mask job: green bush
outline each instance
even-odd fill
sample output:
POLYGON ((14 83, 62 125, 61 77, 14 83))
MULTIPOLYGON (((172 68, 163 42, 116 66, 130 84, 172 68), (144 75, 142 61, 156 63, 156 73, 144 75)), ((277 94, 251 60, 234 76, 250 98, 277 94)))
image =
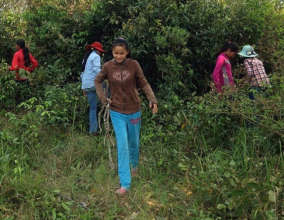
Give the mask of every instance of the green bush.
POLYGON ((85 97, 84 97, 80 88, 80 84, 76 83, 77 84, 66 84, 63 88, 56 86, 46 86, 43 97, 40 99, 34 97, 30 99, 25 102, 21 103, 20 107, 22 107, 26 110, 35 112, 37 116, 39 121, 45 125, 54 126, 64 127, 64 128, 72 126, 72 128, 79 128, 84 129, 86 124, 87 116, 87 108, 88 106, 85 97))
POLYGON ((42 94, 42 92, 46 86, 64 86, 68 80, 69 76, 70 78, 72 74, 71 69, 71 67, 67 66, 64 65, 64 61, 59 59, 53 63, 42 66, 40 66, 33 72, 29 75, 29 78, 33 86, 37 88, 35 89, 42 94))
POLYGON ((8 65, 4 62, 1 63, 0 72, 0 85, 1 83, 0 92, 0 105, 1 109, 14 110, 15 110, 17 104, 18 104, 28 99, 34 95, 32 92, 32 87, 30 87, 29 82, 19 82, 15 81, 15 73, 8 70, 8 65))
MULTIPOLYGON (((233 145, 238 144, 238 139, 234 137, 240 128, 246 128, 249 134, 251 129, 253 134, 255 131, 258 135, 258 141, 254 142, 247 142, 252 146, 256 147, 254 152, 258 152, 269 151, 274 153, 279 152, 279 141, 284 139, 283 133, 284 125, 280 119, 283 117, 282 111, 278 111, 284 107, 279 100, 284 99, 277 94, 275 95, 270 95, 268 99, 260 96, 254 103, 249 99, 247 89, 234 94, 228 96, 223 99, 213 94, 209 94, 204 97, 196 97, 194 103, 188 103, 189 108, 188 117, 189 115, 190 126, 189 130, 194 131, 193 136, 197 137, 194 144, 199 145, 205 139, 210 148, 216 148, 221 147, 230 149, 233 145), (264 149, 266 147, 269 149, 264 149)), ((267 91, 267 95, 274 92, 272 91, 267 91)))
MULTIPOLYGON (((264 160, 260 158, 252 160, 250 157, 231 156, 231 152, 217 151, 202 159, 202 169, 200 169, 200 164, 194 164, 191 168, 190 177, 192 182, 191 187, 193 192, 193 196, 197 206, 202 208, 203 212, 211 219, 276 219, 279 214, 277 205, 281 197, 281 189, 283 186, 282 178, 280 173, 283 166, 271 173, 266 171, 275 166, 274 157, 266 158, 272 161, 269 164, 264 160)), ((199 209, 190 208, 195 217, 200 217, 202 211, 196 211, 199 209)))
POLYGON ((30 6, 28 10, 23 14, 26 22, 26 32, 28 33, 26 36, 31 44, 30 47, 40 62, 40 64, 46 66, 60 63, 62 64, 61 69, 64 68, 71 69, 73 74, 68 76, 71 71, 67 73, 65 77, 69 77, 71 81, 77 80, 78 74, 80 70, 84 49, 83 48, 87 34, 86 29, 88 26, 88 13, 79 8, 75 8, 71 9, 72 4, 67 4, 63 1, 56 2, 54 1, 43 1, 39 0, 33 2, 30 6))
POLYGON ((284 127, 283 120, 283 88, 282 83, 283 77, 271 80, 275 85, 278 80, 279 84, 265 93, 257 95, 255 101, 248 99, 248 91, 245 87, 234 93, 228 92, 222 97, 214 93, 210 93, 203 96, 195 96, 186 102, 173 93, 160 93, 160 107, 159 116, 150 116, 147 105, 144 106, 143 124, 141 142, 143 143, 142 148, 147 156, 147 166, 156 168, 149 170, 150 175, 166 175, 178 181, 182 175, 186 177, 180 182, 192 192, 191 198, 182 197, 188 205, 187 209, 187 218, 194 219, 274 219, 281 215, 281 202, 283 191, 282 169, 284 169, 283 156, 284 127))
MULTIPOLYGON (((143 64, 146 74, 150 74, 154 81, 162 78, 167 74, 172 74, 174 78, 181 74, 181 77, 189 89, 203 92, 208 90, 208 82, 214 67, 217 52, 226 40, 232 40, 241 45, 246 44, 258 44, 259 40, 264 36, 264 32, 268 30, 267 25, 272 14, 276 14, 273 5, 270 1, 245 0, 231 1, 225 3, 218 1, 166 1, 160 0, 158 1, 139 1, 134 5, 129 5, 130 16, 122 26, 122 30, 117 34, 124 35, 130 42, 133 55, 143 64)), ((269 49, 271 42, 264 46, 269 49)), ((275 22, 279 30, 280 23, 275 22)))
POLYGON ((17 31, 13 31, 10 27, 18 18, 9 11, 4 17, 4 29, 9 36, 5 38, 12 46, 17 35, 26 38, 32 51, 44 67, 55 63, 60 64, 59 69, 70 69, 61 74, 70 81, 77 81, 81 67, 81 63, 85 44, 97 40, 102 41, 107 51, 105 58, 107 60, 111 58, 110 45, 113 39, 118 36, 124 36, 129 40, 133 57, 139 60, 143 67, 147 76, 152 83, 159 84, 170 76, 173 80, 177 78, 186 85, 187 95, 192 91, 203 93, 209 90, 210 76, 214 67, 217 52, 226 40, 233 40, 240 45, 251 44, 256 45, 258 50, 263 56, 268 72, 275 72, 279 69, 283 59, 281 52, 283 37, 283 29, 281 25, 283 20, 283 13, 278 11, 274 1, 264 0, 254 0, 220 1, 216 0, 210 1, 182 1, 170 0, 149 1, 143 0, 135 1, 129 0, 87 1, 73 2, 32 0, 25 12, 17 31))
POLYGON ((1 19, 0 28, 0 34, 1 32, 0 41, 0 60, 4 59, 5 61, 10 63, 11 60, 13 55, 13 51, 15 50, 15 45, 16 39, 22 38, 24 36, 22 31, 23 31, 25 21, 24 20, 21 15, 21 13, 15 13, 17 12, 9 9, 4 9, 0 11, 0 21, 1 19))
MULTIPOLYGON (((132 211, 143 219, 154 218, 193 219, 274 219, 281 215, 283 187, 283 135, 284 131, 283 116, 283 47, 283 13, 275 1, 263 0, 205 1, 147 0, 109 0, 103 1, 81 0, 76 1, 33 0, 19 11, 16 4, 0 12, 0 55, 3 59, 0 68, 0 163, 0 202, 1 218, 33 218, 56 219, 81 218, 76 214, 82 212, 86 216, 112 216, 109 218, 132 218, 132 211), (143 121, 141 141, 141 174, 130 193, 130 199, 135 199, 135 203, 126 203, 126 208, 113 198, 112 194, 98 188, 96 165, 103 168, 107 161, 107 152, 101 137, 85 137, 88 121, 87 102, 80 89, 79 76, 85 44, 97 40, 102 41, 107 51, 104 60, 111 59, 110 45, 113 39, 121 35, 129 40, 132 56, 141 63, 147 77, 155 89, 159 102, 159 115, 152 115, 147 102, 143 99, 143 121), (210 75, 214 67, 217 51, 228 38, 241 45, 249 43, 255 45, 268 72, 272 77, 272 87, 252 101, 248 97, 248 90, 237 83, 239 88, 236 92, 226 91, 223 97, 209 91, 210 75), (15 40, 20 37, 26 39, 31 51, 40 62, 40 67, 28 76, 30 85, 15 83, 14 73, 8 71, 8 64, 11 60, 15 40), (77 207, 82 200, 92 203, 88 211, 77 207), (58 186, 72 196, 68 201, 60 195, 58 186), (156 197, 162 201, 157 205, 150 200, 156 197), (70 188, 66 187, 65 182, 70 182, 70 188), (143 212, 136 213, 137 208, 143 212)), ((114 178, 103 169, 98 173, 113 182, 114 178)), ((232 69, 236 79, 241 76, 241 67, 232 69)), ((111 190, 114 186, 103 182, 103 187, 111 190)))
POLYGON ((15 74, 11 72, 9 74, 8 69, 8 65, 2 61, 1 63, 0 70, 0 81, 1 85, 0 90, 0 103, 1 109, 4 108, 15 107, 16 103, 15 98, 16 100, 16 83, 14 79, 15 79, 15 74))

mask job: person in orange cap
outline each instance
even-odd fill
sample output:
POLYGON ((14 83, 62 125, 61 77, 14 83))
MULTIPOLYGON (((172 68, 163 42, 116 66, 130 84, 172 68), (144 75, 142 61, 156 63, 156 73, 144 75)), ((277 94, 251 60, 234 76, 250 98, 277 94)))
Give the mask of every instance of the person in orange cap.
POLYGON ((86 46, 86 51, 82 64, 82 75, 81 73, 82 86, 83 94, 88 97, 88 102, 90 106, 89 113, 89 133, 92 135, 97 136, 98 125, 97 118, 97 98, 95 86, 94 82, 97 75, 101 70, 101 57, 104 52, 102 44, 99 42, 93 42, 93 43, 86 46))

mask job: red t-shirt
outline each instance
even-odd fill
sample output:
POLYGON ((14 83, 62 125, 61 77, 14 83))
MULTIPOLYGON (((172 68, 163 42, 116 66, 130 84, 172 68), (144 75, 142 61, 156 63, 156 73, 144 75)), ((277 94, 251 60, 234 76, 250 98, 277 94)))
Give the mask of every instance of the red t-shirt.
MULTIPOLYGON (((19 69, 23 69, 29 72, 32 72, 38 65, 38 61, 33 57, 31 53, 29 54, 31 63, 31 66, 26 67, 25 64, 23 50, 21 49, 16 52, 15 53, 13 57, 12 64, 10 68, 11 71, 18 71, 19 69)), ((19 72, 16 72, 16 78, 18 80, 22 80, 22 78, 20 78, 19 74, 17 74, 19 72)))

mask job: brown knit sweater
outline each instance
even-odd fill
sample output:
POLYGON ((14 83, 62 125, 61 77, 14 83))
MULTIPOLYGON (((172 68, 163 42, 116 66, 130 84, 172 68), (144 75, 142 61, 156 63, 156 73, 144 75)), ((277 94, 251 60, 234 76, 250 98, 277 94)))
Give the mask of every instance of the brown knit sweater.
POLYGON ((122 64, 117 63, 114 59, 105 63, 101 71, 97 76, 95 80, 95 85, 97 94, 102 103, 105 104, 106 102, 106 98, 104 93, 102 84, 104 80, 108 79, 111 95, 111 103, 110 108, 115 111, 126 114, 131 114, 140 111, 140 106, 141 102, 139 98, 137 89, 140 88, 144 91, 149 101, 157 104, 157 100, 152 90, 143 73, 143 71, 139 64, 136 60, 131 59, 127 58, 122 64))

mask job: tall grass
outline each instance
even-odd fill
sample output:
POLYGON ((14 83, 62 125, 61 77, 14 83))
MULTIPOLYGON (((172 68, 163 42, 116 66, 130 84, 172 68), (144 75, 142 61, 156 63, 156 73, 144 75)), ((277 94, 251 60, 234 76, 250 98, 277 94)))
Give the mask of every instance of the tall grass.
POLYGON ((245 89, 219 99, 213 92, 201 97, 191 97, 189 101, 182 100, 172 92, 160 91, 160 115, 152 116, 145 101, 143 104, 143 121, 141 141, 141 153, 138 177, 133 179, 133 185, 127 197, 117 198, 113 193, 119 184, 117 173, 109 168, 107 148, 104 144, 104 136, 92 137, 86 135, 86 122, 87 114, 82 95, 76 92, 78 88, 77 84, 66 89, 54 88, 41 100, 29 100, 21 104, 14 113, 2 111, 0 117, 0 150, 1 174, 0 201, 1 219, 277 219, 283 215, 283 171, 284 167, 283 154, 282 118, 283 110, 281 92, 268 91, 269 97, 260 96, 253 102, 247 98, 245 89), (65 97, 71 91, 74 95, 72 104, 69 100, 56 98, 55 94, 65 97), (57 107, 65 102, 66 111, 57 107), (51 101, 53 105, 44 105, 51 101), (83 114, 77 109, 83 109, 83 114))

